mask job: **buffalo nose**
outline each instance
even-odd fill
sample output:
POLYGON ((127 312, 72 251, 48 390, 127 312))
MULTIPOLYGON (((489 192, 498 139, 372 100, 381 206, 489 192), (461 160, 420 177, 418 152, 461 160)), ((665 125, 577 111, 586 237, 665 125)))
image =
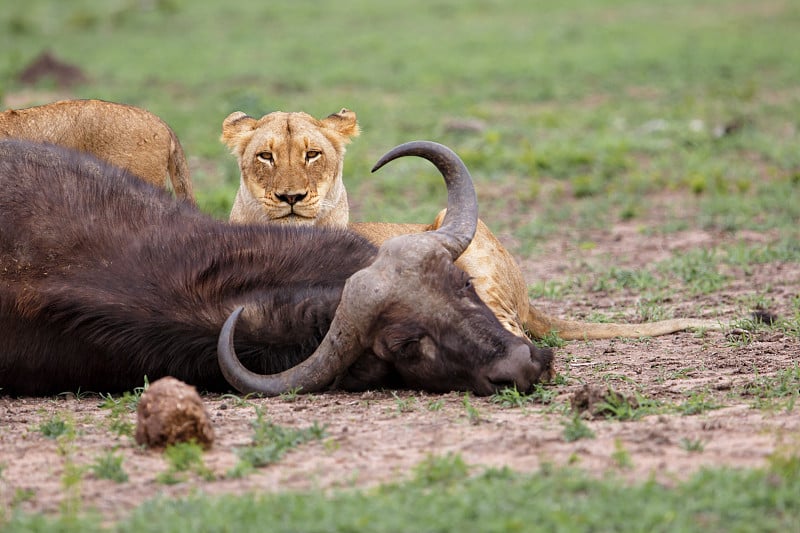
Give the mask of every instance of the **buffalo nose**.
POLYGON ((286 194, 281 194, 275 193, 276 198, 280 201, 288 204, 289 205, 294 205, 299 202, 303 200, 307 195, 306 193, 286 194))
POLYGON ((531 349, 526 345, 522 344, 509 349, 506 356, 494 363, 487 374, 488 380, 497 388, 516 386, 517 390, 528 392, 539 379, 542 371, 542 364, 531 357, 531 349))

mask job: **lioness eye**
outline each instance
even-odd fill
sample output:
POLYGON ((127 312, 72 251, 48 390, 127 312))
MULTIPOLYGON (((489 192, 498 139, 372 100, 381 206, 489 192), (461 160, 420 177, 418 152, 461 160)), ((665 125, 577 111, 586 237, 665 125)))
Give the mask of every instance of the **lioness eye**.
POLYGON ((306 153, 306 161, 311 161, 315 159, 321 155, 321 152, 316 150, 308 150, 306 153))
POLYGON ((261 152, 257 154, 257 159, 262 162, 265 163, 272 163, 273 161, 273 156, 271 152, 261 152))

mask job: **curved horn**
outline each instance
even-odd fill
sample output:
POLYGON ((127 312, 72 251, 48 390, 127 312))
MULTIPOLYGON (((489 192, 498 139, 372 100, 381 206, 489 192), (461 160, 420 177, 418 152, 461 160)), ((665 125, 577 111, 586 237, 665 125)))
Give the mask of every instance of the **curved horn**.
POLYGON ((409 244, 428 242, 434 248, 440 245, 450 253, 453 260, 457 259, 470 243, 477 228, 477 200, 468 170, 455 153, 445 146, 430 141, 415 141, 398 146, 383 156, 372 170, 378 169, 393 159, 409 155, 420 156, 432 162, 443 175, 448 189, 448 210, 443 222, 437 230, 425 233, 427 240, 420 235, 397 237, 382 245, 378 257, 372 265, 353 274, 345 284, 340 302, 329 330, 314 353, 301 363, 278 374, 263 375, 252 372, 242 365, 234 351, 233 332, 243 308, 236 308, 226 321, 218 338, 218 361, 223 374, 230 384, 242 393, 255 392, 273 396, 298 388, 308 392, 318 391, 331 384, 339 374, 350 366, 365 351, 361 340, 368 338, 367 332, 374 320, 376 302, 386 301, 388 293, 394 290, 391 283, 380 281, 386 274, 397 270, 397 262, 392 253, 409 258, 420 254, 411 251, 409 244))
POLYGON ((380 158, 371 171, 374 172, 389 162, 400 157, 412 155, 424 158, 433 163, 443 176, 446 183, 448 192, 447 211, 442 224, 434 233, 441 235, 441 242, 451 254, 454 260, 460 256, 470 243, 476 231, 478 215, 477 198, 469 171, 456 153, 446 146, 430 141, 412 141, 395 147, 380 158))
POLYGON ((362 330, 372 323, 369 319, 375 298, 381 298, 380 291, 368 290, 373 284, 368 276, 364 275, 362 270, 351 276, 345 284, 342 299, 327 333, 313 354, 297 365, 277 374, 263 375, 248 370, 240 361, 234 349, 233 332, 244 307, 238 306, 226 320, 219 335, 217 349, 219 366, 226 380, 241 393, 259 393, 269 396, 276 396, 292 390, 301 389, 305 392, 319 391, 330 385, 340 372, 351 366, 364 351, 360 342, 362 330), (375 296, 370 300, 369 293, 375 296), (354 297, 354 292, 360 296, 354 297))

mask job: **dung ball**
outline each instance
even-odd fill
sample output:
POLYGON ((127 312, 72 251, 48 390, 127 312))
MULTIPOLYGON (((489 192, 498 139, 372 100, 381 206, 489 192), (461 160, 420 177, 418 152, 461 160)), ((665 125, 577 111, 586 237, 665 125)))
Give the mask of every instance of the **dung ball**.
POLYGON ((137 408, 137 422, 135 439, 138 444, 153 448, 161 448, 174 444, 193 440, 206 449, 212 446, 214 439, 214 431, 208 414, 199 395, 194 387, 172 377, 165 377, 152 383, 142 395, 137 408))

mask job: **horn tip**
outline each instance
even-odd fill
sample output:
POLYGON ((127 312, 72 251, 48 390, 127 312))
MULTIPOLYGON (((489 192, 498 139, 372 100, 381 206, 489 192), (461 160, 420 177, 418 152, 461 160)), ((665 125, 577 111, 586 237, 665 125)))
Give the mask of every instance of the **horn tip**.
POLYGON ((227 318, 225 322, 226 324, 231 323, 236 323, 245 309, 245 305, 237 305, 230 313, 227 318))

